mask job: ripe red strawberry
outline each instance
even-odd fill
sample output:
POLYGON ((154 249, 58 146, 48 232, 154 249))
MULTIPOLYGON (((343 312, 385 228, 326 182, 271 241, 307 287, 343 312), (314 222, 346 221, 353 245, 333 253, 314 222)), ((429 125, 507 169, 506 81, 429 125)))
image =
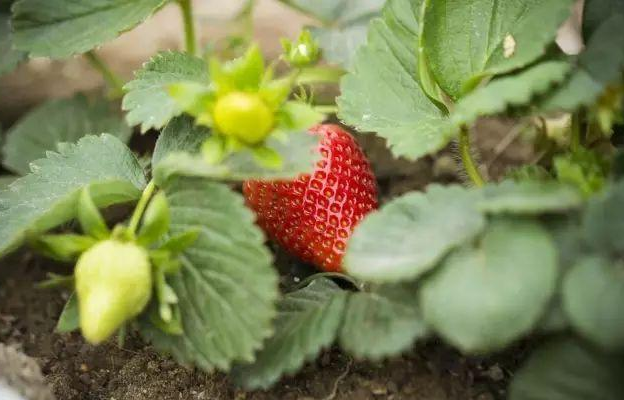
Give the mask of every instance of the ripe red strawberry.
POLYGON ((292 181, 246 181, 243 190, 248 206, 257 213, 259 226, 274 240, 290 253, 327 271, 340 271, 342 259, 349 238, 355 226, 365 215, 378 206, 376 181, 368 161, 353 137, 339 126, 326 124, 311 128, 310 133, 323 136, 319 148, 322 157, 312 174, 304 174, 292 181))

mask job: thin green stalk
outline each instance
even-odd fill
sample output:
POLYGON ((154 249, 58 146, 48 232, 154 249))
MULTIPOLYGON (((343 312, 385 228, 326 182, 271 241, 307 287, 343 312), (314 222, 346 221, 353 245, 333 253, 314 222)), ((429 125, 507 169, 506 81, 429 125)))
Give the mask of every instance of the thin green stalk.
POLYGON ((581 118, 579 112, 577 112, 572 115, 571 129, 570 148, 571 152, 576 152, 580 149, 581 145, 581 124, 580 120, 581 118))
POLYGON ((89 62, 93 68, 100 72, 104 79, 111 88, 111 92, 114 97, 119 97, 123 96, 123 81, 117 74, 112 71, 109 67, 100 57, 96 55, 94 51, 90 51, 84 54, 86 58, 89 62))
POLYGON ((196 55, 197 53, 197 45, 194 22, 192 6, 192 0, 178 0, 178 3, 181 8, 184 26, 185 36, 185 44, 186 50, 189 54, 196 55))
POLYGON ((315 66, 303 69, 297 78, 297 84, 327 83, 338 83, 343 76, 347 72, 342 69, 337 67, 327 66, 315 66))
POLYGON ((137 230, 142 217, 149 202, 156 188, 154 181, 150 181, 144 190, 140 199, 131 217, 128 229, 133 234, 135 234, 137 230))
POLYGON ((463 126, 460 131, 459 138, 459 149, 462 162, 465 170, 472 183, 477 187, 482 187, 484 184, 484 180, 472 156, 469 132, 468 128, 465 126, 463 126))

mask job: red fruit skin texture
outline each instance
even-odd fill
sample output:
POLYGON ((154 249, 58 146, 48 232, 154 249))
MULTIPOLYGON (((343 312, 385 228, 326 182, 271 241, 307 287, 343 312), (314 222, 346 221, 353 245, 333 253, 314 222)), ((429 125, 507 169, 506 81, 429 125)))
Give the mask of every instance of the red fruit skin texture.
POLYGON ((269 237, 293 255, 328 272, 342 272, 341 263, 349 239, 355 226, 370 212, 378 207, 378 196, 377 183, 369 162, 352 135, 337 125, 323 124, 310 129, 310 133, 322 136, 319 147, 322 158, 318 161, 313 174, 303 174, 293 181, 265 181, 253 180, 244 182, 243 191, 247 204, 257 215, 257 223, 266 232, 269 237))

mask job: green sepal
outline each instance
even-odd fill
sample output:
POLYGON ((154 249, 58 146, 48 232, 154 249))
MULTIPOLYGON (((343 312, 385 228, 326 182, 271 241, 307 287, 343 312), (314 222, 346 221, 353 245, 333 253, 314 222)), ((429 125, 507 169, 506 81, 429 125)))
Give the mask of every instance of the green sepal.
POLYGON ((173 98, 180 108, 185 112, 199 119, 205 120, 205 114, 210 115, 209 110, 216 99, 208 86, 201 83, 188 81, 186 82, 181 82, 169 85, 167 89, 168 94, 173 98))
POLYGON ((251 149, 254 158, 259 165, 265 168, 275 170, 282 170, 284 163, 283 157, 275 150, 267 146, 258 146, 251 149))
MULTIPOLYGON (((175 274, 180 271, 181 266, 181 262, 175 257, 173 252, 167 250, 162 248, 150 251, 149 254, 150 259, 158 271, 162 271, 166 275, 171 275, 175 274)), ((189 245, 193 243, 191 243, 187 244, 189 245)))
POLYGON ((186 232, 170 237, 160 246, 159 250, 167 251, 173 254, 176 254, 181 252, 192 245, 197 239, 199 235, 199 229, 192 229, 186 232))
POLYGON ((81 191, 77 207, 78 207, 77 214, 77 218, 84 233, 98 239, 107 239, 110 235, 110 231, 105 221, 92 198, 88 187, 86 187, 81 191))
POLYGON ((164 192, 158 192, 152 199, 143 216, 143 223, 139 231, 137 242, 144 245, 155 242, 168 231, 170 223, 170 213, 168 203, 164 192))
POLYGON ((320 51, 318 42, 313 37, 310 31, 304 28, 295 42, 288 39, 282 39, 281 42, 284 52, 284 59, 292 66, 298 68, 304 68, 315 64, 319 61, 320 55, 320 51))
POLYGON ((208 164, 212 165, 216 165, 220 163, 226 157, 228 153, 226 149, 226 145, 225 141, 223 137, 219 135, 212 135, 202 144, 201 151, 204 159, 208 164))
POLYGON ((304 131, 321 122, 325 119, 325 115, 317 110, 309 104, 301 101, 288 101, 283 105, 278 114, 278 130, 291 131, 304 131))
POLYGON ((276 112, 288 98, 292 89, 292 80, 288 77, 278 79, 265 81, 260 88, 258 93, 264 102, 276 112))
POLYGON ((209 73, 213 82, 216 86, 218 96, 237 90, 244 91, 258 91, 265 76, 265 64, 263 56, 258 46, 254 43, 242 57, 223 63, 214 58, 209 61, 209 73))
POLYGON ((37 251, 49 258, 63 262, 69 262, 74 260, 81 254, 97 243, 96 239, 88 236, 73 234, 61 234, 57 235, 41 235, 31 240, 31 246, 37 251))
POLYGON ((75 292, 73 292, 68 299, 62 311, 57 323, 55 330, 60 333, 66 333, 74 331, 79 328, 79 315, 78 300, 77 296, 75 292))
POLYGON ((73 288, 74 286, 75 280, 73 275, 63 275, 52 273, 47 273, 47 279, 36 284, 36 289, 45 289, 68 288, 73 288))
POLYGON ((168 323, 162 320, 159 310, 159 306, 154 301, 149 309, 147 315, 151 323, 163 332, 169 335, 178 336, 184 334, 184 332, 181 321, 181 315, 179 307, 177 305, 172 307, 172 317, 170 322, 168 323))

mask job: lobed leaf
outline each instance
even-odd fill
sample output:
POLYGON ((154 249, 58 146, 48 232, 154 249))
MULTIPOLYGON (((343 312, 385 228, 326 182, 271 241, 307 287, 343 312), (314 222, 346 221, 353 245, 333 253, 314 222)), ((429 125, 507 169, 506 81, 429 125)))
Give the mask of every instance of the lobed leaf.
POLYGON ((143 21, 165 4, 166 0, 18 0, 12 8, 13 14, 12 24, 14 31, 14 41, 16 48, 29 52, 32 57, 49 57, 57 59, 86 52, 100 45, 117 37, 120 33, 130 30, 143 21))
POLYGON ((386 139, 390 148, 395 156, 415 159, 442 149, 456 135, 446 115, 432 103, 422 89, 418 80, 418 56, 416 49, 420 25, 418 19, 420 9, 419 2, 407 0, 390 0, 384 8, 383 17, 373 20, 370 25, 367 44, 361 47, 357 52, 351 72, 344 77, 341 83, 342 95, 338 98, 339 116, 344 122, 355 127, 361 132, 374 132, 386 139))
POLYGON ((58 143, 73 143, 86 135, 107 133, 116 137, 124 143, 128 142, 132 133, 118 112, 114 111, 109 102, 101 97, 91 100, 80 94, 71 98, 47 101, 35 108, 27 114, 7 132, 7 137, 2 149, 3 159, 3 166, 19 174, 25 174, 30 171, 29 166, 30 162, 45 156, 47 151, 56 151, 58 143))
POLYGON ((449 251, 476 236, 485 228, 485 218, 477 209, 479 193, 456 186, 443 187, 434 185, 428 188, 426 193, 411 193, 390 202, 379 211, 371 214, 358 226, 350 240, 344 260, 344 267, 348 273, 359 279, 375 282, 394 282, 417 278, 432 269, 449 251))
POLYGON ((340 332, 340 343, 342 348, 356 357, 375 360, 394 355, 409 350, 416 340, 423 338, 428 334, 428 329, 422 318, 418 302, 418 296, 414 285, 386 285, 374 289, 369 292, 362 292, 351 294, 348 299, 343 325, 340 332))
POLYGON ((157 54, 139 70, 135 74, 135 79, 125 85, 123 89, 127 92, 124 97, 122 107, 127 112, 126 119, 131 126, 141 125, 141 131, 145 132, 151 128, 160 129, 174 117, 180 115, 183 111, 179 103, 167 93, 167 86, 175 84, 188 82, 208 85, 209 81, 206 63, 202 59, 186 53, 168 51, 157 54))
POLYGON ((562 61, 547 61, 536 65, 515 75, 496 79, 462 98, 456 105, 450 117, 455 126, 467 125, 473 123, 478 117, 497 114, 503 112, 510 106, 520 106, 528 104, 534 96, 544 93, 555 84, 563 81, 566 77, 571 68, 570 63, 562 61))
POLYGON ((575 266, 568 272, 563 285, 563 306, 569 320, 574 328, 597 345, 610 350, 618 350, 624 348, 624 316, 621 311, 621 306, 624 302, 624 266, 622 262, 599 257, 585 257, 576 262, 575 266))
POLYGON ((77 144, 66 144, 60 148, 58 153, 48 152, 46 158, 31 162, 31 173, 15 181, 5 190, 0 192, 0 255, 4 255, 18 247, 24 240, 27 232, 37 233, 44 232, 74 218, 76 214, 76 206, 82 189, 88 187, 95 204, 100 208, 137 199, 146 184, 143 172, 133 153, 119 139, 107 134, 99 136, 86 136, 79 140, 77 144))
POLYGON ((180 178, 170 181, 164 188, 169 205, 171 218, 170 235, 176 236, 195 229, 199 232, 197 238, 180 256, 182 270, 168 281, 178 297, 183 329, 183 335, 167 335, 146 318, 139 323, 141 332, 158 350, 169 353, 181 363, 192 364, 208 371, 215 367, 221 370, 228 370, 233 362, 250 362, 254 360, 254 353, 272 331, 271 322, 275 314, 275 303, 278 294, 276 273, 271 264, 271 255, 263 244, 265 240, 261 231, 255 226, 253 213, 244 206, 242 197, 232 191, 225 185, 199 179, 180 178))
POLYGON ((583 235, 586 241, 593 249, 606 254, 624 254, 624 209, 621 204, 624 204, 624 181, 619 181, 611 186, 606 192, 594 197, 590 200, 583 217, 583 235))
POLYGON ((528 65, 545 53, 547 46, 554 42, 558 29, 569 16, 574 0, 437 0, 426 2, 423 36, 424 50, 434 76, 441 88, 452 98, 456 100, 464 96, 477 86, 480 81, 488 77, 512 71, 528 65))
POLYGON ((518 219, 494 219, 478 243, 467 245, 451 254, 434 274, 424 281, 421 291, 421 302, 425 321, 450 343, 467 353, 483 353, 500 350, 531 330, 540 320, 555 291, 558 273, 556 249, 550 234, 535 221, 518 219))
POLYGON ((330 280, 323 278, 314 281, 305 288, 285 295, 278 305, 279 312, 275 325, 275 334, 265 342, 263 349, 257 354, 255 363, 247 365, 238 365, 233 371, 233 378, 236 383, 248 389, 267 388, 279 380, 282 375, 294 373, 302 367, 305 362, 316 358, 322 349, 328 347, 336 338, 343 316, 346 298, 346 293, 330 280))
POLYGON ((624 372, 624 365, 621 359, 598 352, 573 339, 563 339, 546 344, 535 351, 511 383, 509 394, 509 400, 612 400, 624 398, 624 385, 621 378, 624 372))

